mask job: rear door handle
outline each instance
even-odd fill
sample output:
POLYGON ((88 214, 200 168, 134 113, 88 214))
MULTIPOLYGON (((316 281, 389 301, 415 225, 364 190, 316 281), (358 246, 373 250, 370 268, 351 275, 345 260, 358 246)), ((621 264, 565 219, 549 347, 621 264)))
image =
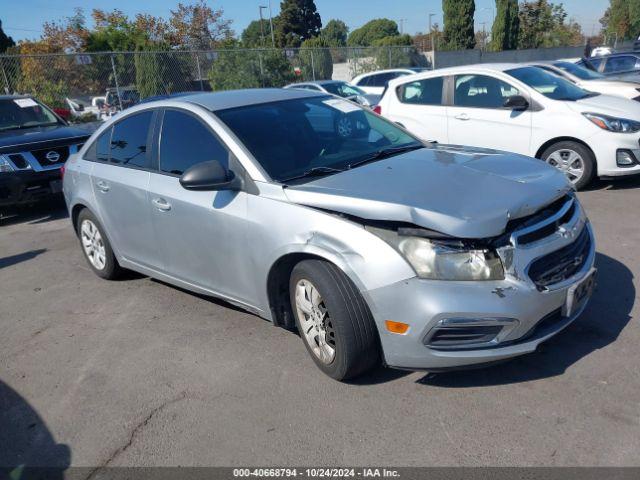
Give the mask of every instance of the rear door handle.
POLYGON ((455 117, 457 120, 466 121, 470 120, 470 118, 467 113, 463 113, 456 116, 455 117))
POLYGON ((108 192, 110 188, 108 184, 109 183, 107 183, 103 181, 98 181, 97 183, 96 181, 96 186, 100 191, 104 193, 108 192))
POLYGON ((157 209, 163 211, 169 211, 171 208, 171 204, 170 204, 163 198, 156 198, 152 200, 152 202, 157 209))

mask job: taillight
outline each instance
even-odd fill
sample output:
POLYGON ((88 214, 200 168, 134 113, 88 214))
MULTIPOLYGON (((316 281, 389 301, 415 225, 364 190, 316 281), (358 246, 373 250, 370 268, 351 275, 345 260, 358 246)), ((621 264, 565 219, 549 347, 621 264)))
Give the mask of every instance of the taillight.
POLYGON ((61 179, 65 178, 64 177, 65 171, 65 165, 63 165, 60 167, 60 171, 61 179))
POLYGON ((375 105, 372 110, 373 110, 373 112, 379 115, 383 114, 382 113, 382 110, 380 105, 375 105))

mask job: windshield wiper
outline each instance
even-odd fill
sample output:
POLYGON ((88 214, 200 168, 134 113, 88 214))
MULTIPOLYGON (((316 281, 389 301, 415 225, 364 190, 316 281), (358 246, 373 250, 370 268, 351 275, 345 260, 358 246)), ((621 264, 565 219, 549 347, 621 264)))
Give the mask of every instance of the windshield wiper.
POLYGON ((382 159, 387 158, 406 152, 423 148, 425 148, 425 146, 421 144, 417 143, 396 147, 386 148, 378 150, 358 161, 350 164, 346 167, 349 169, 355 168, 364 164, 382 159))
POLYGON ((324 176, 345 171, 337 168, 322 166, 318 167, 314 167, 298 175, 281 180, 284 183, 303 178, 310 177, 315 177, 324 176))

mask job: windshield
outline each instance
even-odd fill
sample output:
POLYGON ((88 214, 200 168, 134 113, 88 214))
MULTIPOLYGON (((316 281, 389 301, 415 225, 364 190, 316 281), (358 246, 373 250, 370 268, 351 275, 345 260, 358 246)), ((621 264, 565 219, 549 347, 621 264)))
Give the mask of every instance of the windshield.
POLYGON ((601 74, 583 67, 579 65, 568 62, 557 62, 553 64, 553 65, 575 76, 582 80, 594 80, 606 78, 601 74))
POLYGON ((323 97, 304 98, 224 110, 215 113, 235 134, 253 155, 270 177, 279 182, 284 182, 297 177, 298 182, 317 174, 328 175, 355 166, 383 150, 422 147, 421 143, 388 121, 348 101, 327 96, 323 97))
POLYGON ((34 127, 53 125, 61 123, 57 117, 47 108, 33 99, 28 97, 26 98, 4 99, 0 100, 0 130, 9 130, 34 127))
POLYGON ((526 84, 534 89, 548 98, 556 100, 575 101, 597 95, 592 92, 587 91, 558 76, 536 67, 523 67, 518 69, 507 70, 506 73, 526 84))
POLYGON ((365 95, 366 93, 362 90, 357 87, 352 86, 345 82, 346 83, 328 83, 323 85, 324 89, 328 92, 332 94, 347 98, 359 95, 365 95))

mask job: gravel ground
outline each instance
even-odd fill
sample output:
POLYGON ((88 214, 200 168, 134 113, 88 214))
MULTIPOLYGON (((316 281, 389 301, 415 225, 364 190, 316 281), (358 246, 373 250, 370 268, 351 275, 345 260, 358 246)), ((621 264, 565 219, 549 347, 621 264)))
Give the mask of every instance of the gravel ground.
POLYGON ((598 241, 599 285, 590 306, 582 318, 531 355, 489 369, 443 374, 413 373, 381 369, 353 384, 342 384, 327 378, 314 366, 298 337, 239 309, 133 274, 121 281, 107 283, 94 275, 85 263, 60 203, 22 211, 0 222, 0 464, 31 463, 60 466, 183 465, 213 466, 354 465, 426 466, 463 465, 640 465, 640 327, 635 275, 640 274, 640 179, 614 183, 600 183, 580 195, 593 223, 598 241))

